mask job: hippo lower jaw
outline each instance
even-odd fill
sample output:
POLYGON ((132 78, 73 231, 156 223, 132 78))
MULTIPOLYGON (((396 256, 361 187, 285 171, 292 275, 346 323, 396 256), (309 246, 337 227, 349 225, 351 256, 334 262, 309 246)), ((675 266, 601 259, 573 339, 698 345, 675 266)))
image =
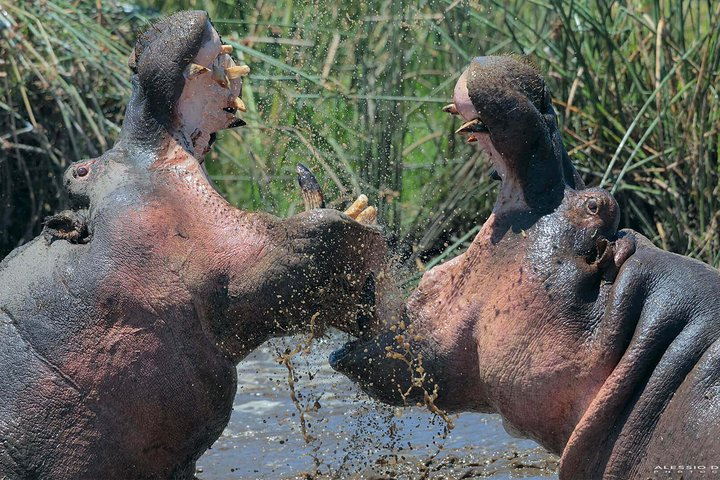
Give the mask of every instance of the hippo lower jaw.
POLYGON ((397 331, 386 331, 376 337, 365 336, 346 343, 330 354, 329 361, 331 367, 347 376, 371 397, 381 402, 395 406, 405 406, 427 401, 428 396, 436 393, 439 388, 433 381, 434 377, 443 378, 435 370, 436 365, 428 365, 428 357, 420 352, 420 345, 402 340, 404 334, 397 331))

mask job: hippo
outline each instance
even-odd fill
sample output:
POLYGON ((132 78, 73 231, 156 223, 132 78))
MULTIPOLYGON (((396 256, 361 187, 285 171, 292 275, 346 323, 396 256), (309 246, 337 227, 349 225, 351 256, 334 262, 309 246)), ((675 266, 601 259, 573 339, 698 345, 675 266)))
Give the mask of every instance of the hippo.
POLYGON ((385 241, 375 222, 375 211, 362 196, 347 214, 325 208, 315 178, 302 166, 298 170, 307 211, 287 219, 235 209, 212 186, 201 164, 218 130, 243 126, 236 112, 246 110, 239 96, 247 66, 234 64, 230 46, 224 45, 205 11, 180 12, 157 23, 139 37, 129 62, 132 73, 132 93, 118 142, 100 157, 72 163, 63 178, 74 207, 49 218, 41 235, 10 253, 0 267, 0 479, 193 479, 196 460, 217 439, 228 422, 237 385, 236 364, 268 338, 304 331, 318 333, 329 325, 352 327, 375 268, 383 262, 385 241))
POLYGON ((458 132, 488 154, 502 183, 492 213, 465 253, 426 272, 404 306, 384 320, 385 325, 344 345, 331 355, 331 364, 376 399, 394 405, 428 403, 434 411, 500 413, 507 432, 534 440, 560 457, 559 479, 610 479, 691 478, 718 470, 720 451, 720 272, 704 263, 659 249, 635 230, 618 230, 619 207, 609 192, 584 186, 563 146, 547 86, 536 68, 521 58, 506 55, 475 58, 460 77, 446 111, 464 119, 458 132))

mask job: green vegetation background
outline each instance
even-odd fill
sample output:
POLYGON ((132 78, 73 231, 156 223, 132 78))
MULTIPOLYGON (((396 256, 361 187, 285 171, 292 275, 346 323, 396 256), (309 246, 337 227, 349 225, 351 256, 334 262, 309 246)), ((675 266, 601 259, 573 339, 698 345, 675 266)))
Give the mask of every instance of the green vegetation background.
POLYGON ((64 207, 61 174, 71 161, 98 155, 111 146, 118 132, 129 91, 129 72, 125 64, 136 34, 160 15, 188 8, 208 9, 225 41, 235 46, 236 56, 253 68, 244 86, 247 127, 221 133, 207 165, 214 181, 232 205, 288 216, 302 205, 294 180, 295 163, 304 162, 316 173, 333 205, 340 205, 363 191, 379 208, 388 232, 418 270, 461 252, 491 210, 496 183, 489 179, 490 164, 452 134, 459 122, 439 110, 449 101, 456 78, 474 55, 516 52, 528 55, 543 71, 553 92, 566 146, 587 183, 611 189, 623 208, 622 226, 635 228, 664 248, 720 265, 720 161, 720 102, 718 91, 720 68, 720 3, 709 0, 622 1, 584 0, 469 1, 449 0, 377 0, 334 2, 294 0, 244 2, 189 0, 123 3, 112 0, 0 1, 0 257, 39 232, 44 217, 64 207))

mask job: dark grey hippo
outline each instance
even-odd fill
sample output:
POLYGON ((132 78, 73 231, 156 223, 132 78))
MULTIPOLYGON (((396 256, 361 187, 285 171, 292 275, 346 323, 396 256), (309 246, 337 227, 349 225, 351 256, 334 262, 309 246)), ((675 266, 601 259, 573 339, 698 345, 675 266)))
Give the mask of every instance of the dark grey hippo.
POLYGON ((332 355, 331 363, 373 396, 392 405, 425 400, 451 412, 471 411, 500 413, 509 431, 535 440, 561 458, 560 479, 709 478, 720 466, 720 271, 698 261, 658 249, 642 235, 628 230, 618 231, 618 206, 608 192, 583 186, 561 142, 548 89, 535 68, 513 57, 483 57, 475 59, 457 82, 453 103, 445 109, 467 121, 458 131, 488 153, 502 182, 494 211, 465 253, 427 272, 405 306, 388 328, 349 343, 332 355))
MULTIPOLYGON (((67 186, 79 208, 50 217, 43 235, 12 252, 0 265, 0 479, 192 479, 197 458, 218 438, 229 419, 236 386, 236 363, 270 337, 336 325, 352 329, 363 289, 373 270, 383 261, 384 240, 376 228, 356 222, 352 216, 372 222, 373 210, 360 200, 349 216, 333 210, 315 209, 284 220, 265 214, 244 212, 231 206, 214 190, 201 165, 217 130, 243 125, 235 113, 245 109, 239 95, 247 67, 236 65, 204 12, 182 12, 157 23, 140 36, 131 59, 133 90, 119 142, 101 157, 71 164, 65 176, 67 186)), ((308 207, 319 207, 322 202, 309 172, 301 170, 308 207)))

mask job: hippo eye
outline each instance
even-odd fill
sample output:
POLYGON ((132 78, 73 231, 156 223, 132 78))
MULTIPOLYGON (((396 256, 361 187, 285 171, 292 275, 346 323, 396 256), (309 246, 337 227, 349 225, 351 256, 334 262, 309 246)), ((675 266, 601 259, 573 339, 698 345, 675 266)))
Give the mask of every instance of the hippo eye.
POLYGON ((82 167, 78 167, 76 171, 78 176, 82 177, 87 175, 89 172, 88 168, 81 166, 82 167))
POLYGON ((592 215, 596 215, 598 213, 599 207, 597 200, 593 198, 590 198, 586 203, 586 208, 588 212, 592 215))

